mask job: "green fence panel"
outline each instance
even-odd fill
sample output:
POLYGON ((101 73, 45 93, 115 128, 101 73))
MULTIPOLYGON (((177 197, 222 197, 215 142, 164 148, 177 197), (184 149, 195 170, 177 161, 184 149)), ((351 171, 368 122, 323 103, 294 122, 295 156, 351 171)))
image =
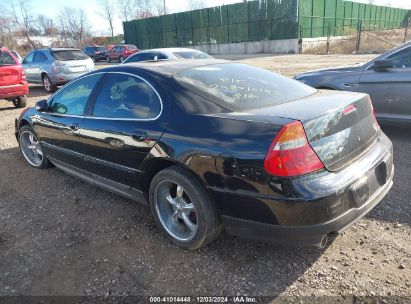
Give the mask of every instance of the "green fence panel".
POLYGON ((199 28, 204 28, 208 27, 209 23, 208 22, 208 14, 209 10, 207 9, 202 9, 200 10, 195 10, 191 12, 192 24, 194 29, 199 28))
POLYGON ((226 6, 228 7, 228 23, 231 24, 244 23, 248 23, 248 6, 246 2, 242 3, 238 3, 226 6))
MULTIPOLYGON (((312 37, 312 4, 313 0, 300 0, 299 5, 299 19, 300 33, 300 37, 303 38, 312 37)), ((341 3, 344 0, 340 0, 341 3)))
POLYGON ((167 15, 161 16, 162 30, 165 32, 175 32, 176 27, 175 20, 175 14, 169 14, 171 15, 167 15))
POLYGON ((137 34, 134 21, 131 21, 127 22, 123 22, 123 27, 125 40, 127 38, 126 43, 128 43, 137 45, 138 43, 137 38, 137 34))
POLYGON ((175 18, 176 26, 177 30, 191 30, 192 28, 192 23, 191 12, 180 12, 182 13, 177 13, 175 14, 175 18))
POLYGON ((228 24, 228 7, 229 6, 225 5, 223 6, 210 8, 208 9, 209 21, 209 26, 217 26, 224 25, 228 24))
POLYGON ((215 44, 215 43, 219 44, 223 43, 227 43, 229 42, 228 31, 228 25, 220 25, 222 26, 217 26, 209 27, 210 43, 215 44))
POLYGON ((145 19, 146 20, 147 30, 149 34, 160 33, 162 32, 162 27, 161 18, 159 17, 153 17, 145 19))
POLYGON ((163 32, 163 47, 174 47, 176 46, 177 36, 175 31, 171 31, 173 32, 163 32))
POLYGON ((315 37, 319 37, 324 36, 324 19, 325 5, 325 1, 323 0, 314 0, 313 3, 313 17, 312 24, 313 32, 312 36, 315 37))
POLYGON ((193 41, 194 45, 202 45, 207 44, 209 43, 208 34, 207 28, 194 28, 193 31, 193 41))
POLYGON ((232 43, 244 42, 249 41, 249 29, 248 22, 246 23, 242 23, 230 24, 229 27, 229 35, 228 40, 232 43))
POLYGON ((177 33, 177 46, 189 46, 193 45, 193 33, 191 29, 187 29, 189 30, 178 30, 177 33))

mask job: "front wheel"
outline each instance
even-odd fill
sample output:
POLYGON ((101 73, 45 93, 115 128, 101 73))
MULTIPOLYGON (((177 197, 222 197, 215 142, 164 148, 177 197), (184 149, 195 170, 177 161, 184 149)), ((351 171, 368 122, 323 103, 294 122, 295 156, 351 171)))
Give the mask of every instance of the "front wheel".
POLYGON ((27 106, 27 97, 25 96, 22 96, 18 97, 12 100, 13 104, 16 108, 23 108, 27 106))
POLYGON ((50 166, 50 164, 42 148, 41 144, 36 135, 33 129, 30 125, 25 125, 20 128, 18 136, 19 140, 19 145, 21 152, 28 164, 35 168, 42 169, 46 168, 50 166))
POLYGON ((42 79, 43 81, 43 86, 46 91, 46 92, 51 93, 55 92, 57 88, 52 82, 48 75, 44 75, 42 79))
POLYGON ((173 166, 159 172, 153 179, 150 186, 149 195, 151 210, 156 222, 159 227, 170 240, 177 245, 185 249, 192 250, 200 248, 211 242, 218 237, 222 229, 221 221, 216 209, 205 189, 195 177, 185 170, 177 166, 173 166))

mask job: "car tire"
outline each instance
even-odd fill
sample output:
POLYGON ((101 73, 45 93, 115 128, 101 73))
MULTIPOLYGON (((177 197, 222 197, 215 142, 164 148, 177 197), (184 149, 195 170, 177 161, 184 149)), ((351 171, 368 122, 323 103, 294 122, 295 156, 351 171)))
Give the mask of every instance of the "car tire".
POLYGON ((119 60, 121 64, 124 60, 124 57, 122 56, 121 57, 120 55, 119 60))
POLYGON ((175 244, 185 249, 192 250, 200 248, 215 240, 220 234, 222 229, 221 219, 214 205, 202 184, 190 173, 184 169, 178 166, 172 166, 161 171, 155 175, 151 182, 149 192, 149 198, 151 210, 156 223, 165 236, 175 244))
POLYGON ((44 74, 42 78, 43 86, 46 92, 51 93, 55 92, 57 89, 57 88, 52 82, 48 75, 44 74))
POLYGON ((27 97, 25 96, 22 96, 18 97, 12 100, 13 104, 16 108, 23 108, 27 106, 27 97))
POLYGON ((20 150, 27 163, 31 166, 38 169, 43 169, 47 168, 51 166, 51 164, 48 159, 36 134, 33 129, 30 125, 23 125, 19 130, 18 135, 18 139, 20 150))

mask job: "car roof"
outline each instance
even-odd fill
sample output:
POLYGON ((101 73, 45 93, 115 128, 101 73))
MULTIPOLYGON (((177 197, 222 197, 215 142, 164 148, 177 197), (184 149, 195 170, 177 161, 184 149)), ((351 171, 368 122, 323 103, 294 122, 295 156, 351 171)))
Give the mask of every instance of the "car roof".
POLYGON ((153 49, 145 50, 145 52, 151 51, 162 52, 170 52, 187 51, 200 51, 195 49, 189 48, 157 48, 153 49))
POLYGON ((41 50, 41 51, 45 50, 54 51, 81 51, 81 49, 73 48, 42 48, 38 49, 35 50, 41 50))
POLYGON ((166 76, 171 76, 176 73, 183 70, 197 67, 217 64, 228 63, 232 63, 232 61, 223 60, 219 59, 203 59, 193 60, 187 59, 189 60, 171 60, 151 61, 137 62, 129 63, 126 65, 119 65, 106 68, 98 71, 105 71, 107 72, 117 70, 117 72, 119 68, 124 69, 131 69, 135 68, 142 69, 166 76))

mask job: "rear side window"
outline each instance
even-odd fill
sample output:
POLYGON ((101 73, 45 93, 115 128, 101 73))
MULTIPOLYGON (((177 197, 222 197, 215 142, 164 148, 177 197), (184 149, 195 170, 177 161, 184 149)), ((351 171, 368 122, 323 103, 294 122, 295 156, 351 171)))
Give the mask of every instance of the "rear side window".
POLYGON ((71 115, 78 115, 80 116, 84 114, 84 110, 87 103, 90 95, 98 81, 102 76, 102 74, 96 74, 87 76, 76 81, 72 82, 68 84, 64 87, 55 95, 51 101, 50 112, 58 114, 71 115))
POLYGON ((238 111, 262 107, 277 105, 308 96, 314 94, 316 90, 299 82, 269 71, 244 64, 230 63, 220 64, 206 65, 187 69, 176 73, 175 77, 180 83, 205 96, 227 109, 234 111, 238 111))
POLYGON ((159 97, 152 87, 140 78, 124 74, 108 73, 100 91, 97 96, 93 112, 93 116, 98 117, 132 119, 154 119, 161 113, 161 102, 159 97))
POLYGON ((88 59, 89 58, 85 53, 80 50, 64 50, 60 51, 52 51, 52 56, 57 60, 63 61, 80 60, 88 59))
POLYGON ((0 50, 0 66, 5 65, 15 65, 16 63, 12 56, 11 57, 10 53, 4 50, 0 50))
POLYGON ((33 62, 34 53, 36 52, 32 52, 30 53, 24 58, 23 63, 29 63, 33 62))
POLYGON ((47 57, 42 53, 43 52, 37 51, 34 56, 34 58, 33 62, 40 62, 47 61, 47 57))
POLYGON ((127 48, 130 50, 135 50, 138 48, 134 45, 127 45, 127 48))

